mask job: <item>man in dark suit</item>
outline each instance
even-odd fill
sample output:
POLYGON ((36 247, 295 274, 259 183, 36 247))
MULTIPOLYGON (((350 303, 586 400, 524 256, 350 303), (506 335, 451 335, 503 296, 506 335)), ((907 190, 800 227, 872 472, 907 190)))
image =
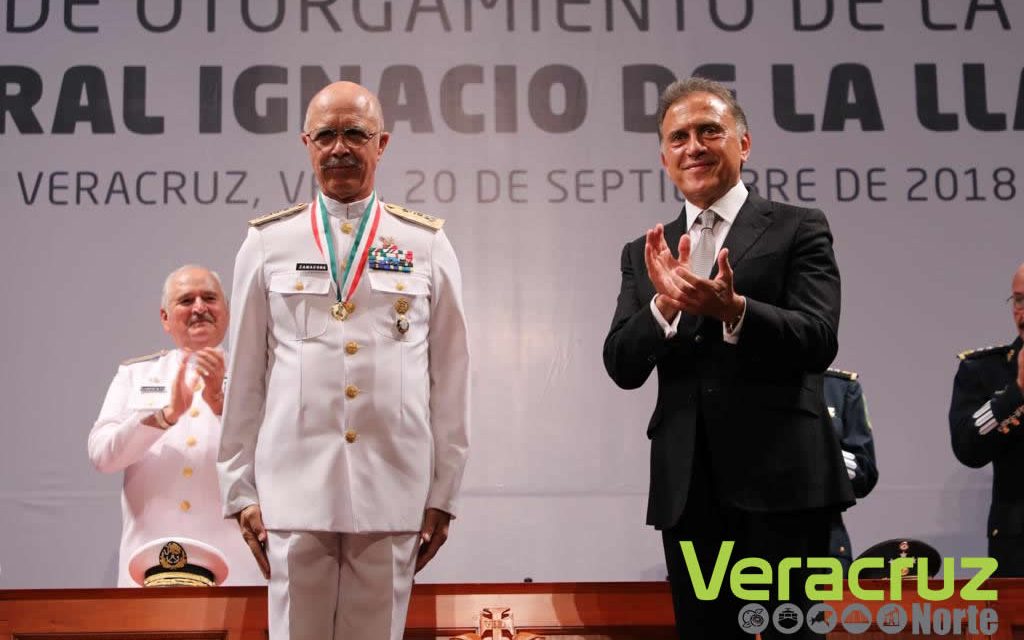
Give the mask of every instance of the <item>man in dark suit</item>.
POLYGON ((949 415, 949 420, 953 450, 958 460, 970 467, 979 468, 991 462, 993 466, 992 500, 988 520, 988 554, 999 562, 997 576, 1024 576, 1024 466, 1020 465, 1024 457, 1024 426, 1024 357, 1021 346, 1024 339, 1024 263, 1016 271, 1012 281, 1012 293, 1008 300, 1019 336, 1010 344, 965 352, 959 355, 960 363, 955 379, 949 415))
MULTIPOLYGON (((725 86, 697 77, 671 84, 661 96, 658 116, 662 166, 687 200, 683 211, 674 222, 656 227, 624 247, 621 259, 622 283, 614 318, 603 349, 606 369, 620 388, 639 388, 657 368, 658 400, 646 433, 651 440, 651 474, 647 522, 662 532, 679 633, 682 638, 749 637, 737 620, 743 602, 732 596, 727 575, 717 600, 699 602, 679 542, 692 542, 704 582, 708 580, 723 541, 736 541, 730 561, 755 555, 776 566, 783 557, 828 556, 829 525, 834 512, 853 503, 853 494, 823 399, 822 373, 836 356, 841 284, 826 220, 822 212, 767 201, 746 191, 739 174, 752 145, 744 113, 725 86)), ((806 611, 802 571, 793 571, 790 598, 806 611)), ((804 626, 794 637, 812 637, 804 626)), ((765 638, 777 632, 769 623, 765 638)), ((765 603, 771 612, 778 601, 765 603)))
MULTIPOLYGON (((857 373, 835 369, 825 371, 824 391, 827 408, 841 446, 844 464, 857 500, 866 497, 877 483, 878 475, 871 425, 863 392, 857 373)), ((844 524, 842 515, 837 512, 833 517, 829 543, 830 555, 842 563, 844 570, 848 569, 853 560, 851 540, 844 524)))

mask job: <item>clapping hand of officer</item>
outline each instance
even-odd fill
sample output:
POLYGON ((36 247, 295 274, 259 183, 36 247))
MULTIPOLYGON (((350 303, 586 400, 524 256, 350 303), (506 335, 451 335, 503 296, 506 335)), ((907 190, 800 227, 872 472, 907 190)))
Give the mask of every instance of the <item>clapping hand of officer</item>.
POLYGON ((223 390, 225 371, 225 361, 223 352, 216 348, 208 347, 192 353, 196 366, 197 373, 204 383, 202 394, 203 399, 211 408, 216 415, 220 415, 223 401, 223 390))
POLYGON ((659 224, 647 231, 645 245, 645 261, 652 284, 659 295, 655 303, 667 321, 671 321, 676 312, 683 311, 691 314, 711 316, 730 323, 739 315, 743 308, 742 298, 735 293, 733 286, 733 272, 728 260, 728 249, 724 248, 717 254, 718 272, 714 279, 703 278, 693 273, 690 263, 691 240, 687 233, 681 236, 678 246, 678 258, 673 257, 665 239, 663 226, 659 224))
POLYGON ((415 572, 419 572, 434 556, 447 539, 451 514, 434 508, 429 508, 425 511, 420 533, 420 544, 416 559, 415 572))
POLYGON ((257 504, 253 504, 244 508, 236 515, 243 538, 250 549, 261 571, 265 578, 270 579, 270 566, 266 550, 267 534, 262 519, 261 507, 257 504))
POLYGON ((170 403, 167 407, 163 409, 164 417, 170 425, 174 425, 188 409, 191 406, 194 394, 194 389, 187 379, 188 359, 187 354, 180 364, 172 384, 170 403))
POLYGON ((848 476, 850 480, 854 479, 857 473, 858 465, 854 454, 843 449, 842 453, 848 476))

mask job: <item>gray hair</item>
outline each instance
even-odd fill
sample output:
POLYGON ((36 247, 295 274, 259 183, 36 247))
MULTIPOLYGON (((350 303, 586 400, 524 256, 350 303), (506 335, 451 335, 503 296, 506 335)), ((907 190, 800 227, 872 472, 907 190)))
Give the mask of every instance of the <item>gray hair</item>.
POLYGON ((745 113, 733 94, 726 86, 716 81, 698 76, 694 76, 673 82, 662 93, 659 99, 657 114, 657 131, 659 139, 661 138, 661 127, 666 114, 669 108, 678 101, 695 93, 707 93, 715 96, 722 100, 729 107, 737 126, 737 132, 741 136, 749 130, 745 113))
POLYGON ((215 271, 201 265, 195 264, 185 264, 172 271, 165 279, 162 290, 161 305, 161 309, 167 311, 170 304, 170 290, 175 278, 183 272, 190 270, 203 270, 210 274, 223 294, 223 286, 219 274, 215 271))

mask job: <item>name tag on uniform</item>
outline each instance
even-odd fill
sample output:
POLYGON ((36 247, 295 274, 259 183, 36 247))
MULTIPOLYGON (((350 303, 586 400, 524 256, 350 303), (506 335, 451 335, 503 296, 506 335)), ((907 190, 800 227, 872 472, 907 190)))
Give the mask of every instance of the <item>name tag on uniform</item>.
POLYGON ((312 271, 328 271, 328 267, 326 263, 303 263, 299 262, 301 263, 296 263, 295 270, 307 272, 312 271))
POLYGON ((168 385, 147 383, 138 385, 134 388, 128 404, 130 409, 135 410, 155 410, 165 406, 170 402, 170 394, 168 385))

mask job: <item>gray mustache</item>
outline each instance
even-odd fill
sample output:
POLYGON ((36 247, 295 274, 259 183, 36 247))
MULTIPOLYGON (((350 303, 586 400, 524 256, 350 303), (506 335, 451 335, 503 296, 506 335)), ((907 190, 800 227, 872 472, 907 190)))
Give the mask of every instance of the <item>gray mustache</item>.
POLYGON ((206 313, 193 314, 189 321, 189 327, 199 322, 204 321, 212 323, 216 322, 213 315, 208 312, 204 312, 206 313))
POLYGON ((351 155, 345 155, 343 156, 331 156, 321 163, 321 167, 326 169, 333 168, 357 168, 361 166, 361 164, 358 159, 351 155))

